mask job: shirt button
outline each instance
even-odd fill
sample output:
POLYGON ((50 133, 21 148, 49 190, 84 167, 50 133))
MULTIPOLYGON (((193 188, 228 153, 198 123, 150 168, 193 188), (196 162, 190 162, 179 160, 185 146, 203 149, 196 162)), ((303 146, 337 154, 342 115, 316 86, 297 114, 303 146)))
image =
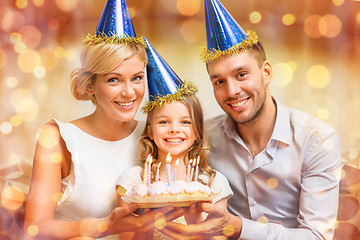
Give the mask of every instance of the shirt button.
POLYGON ((250 205, 253 206, 257 205, 256 204, 256 201, 254 200, 252 200, 250 205))

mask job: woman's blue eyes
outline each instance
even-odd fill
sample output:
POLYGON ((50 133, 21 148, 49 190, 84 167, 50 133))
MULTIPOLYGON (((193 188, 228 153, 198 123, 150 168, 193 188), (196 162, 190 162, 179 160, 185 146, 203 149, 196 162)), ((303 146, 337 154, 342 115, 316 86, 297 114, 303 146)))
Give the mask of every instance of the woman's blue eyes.
MULTIPOLYGON (((116 83, 120 82, 118 78, 111 78, 107 80, 109 81, 107 82, 112 83, 116 83)), ((137 76, 133 78, 132 81, 136 82, 139 81, 140 81, 144 78, 141 76, 137 76)))

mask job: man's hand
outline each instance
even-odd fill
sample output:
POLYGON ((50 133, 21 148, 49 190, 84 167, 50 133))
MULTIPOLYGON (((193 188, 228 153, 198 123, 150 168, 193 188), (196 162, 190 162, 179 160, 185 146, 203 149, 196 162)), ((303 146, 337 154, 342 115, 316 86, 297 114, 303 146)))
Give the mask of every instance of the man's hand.
POLYGON ((239 218, 229 213, 226 208, 222 205, 215 205, 208 203, 202 203, 202 210, 209 214, 205 221, 197 224, 185 225, 171 222, 167 222, 165 227, 161 229, 157 229, 162 232, 162 233, 174 239, 184 240, 199 239, 208 239, 215 236, 225 236, 231 239, 238 239, 240 235, 242 228, 242 222, 241 218, 239 218))

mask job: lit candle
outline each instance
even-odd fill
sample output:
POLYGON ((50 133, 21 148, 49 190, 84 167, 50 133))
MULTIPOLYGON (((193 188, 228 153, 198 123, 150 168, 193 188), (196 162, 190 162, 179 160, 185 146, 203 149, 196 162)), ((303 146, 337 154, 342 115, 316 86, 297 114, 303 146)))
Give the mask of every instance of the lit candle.
POLYGON ((194 172, 196 162, 195 158, 192 163, 191 173, 190 178, 190 182, 192 180, 194 172))
POLYGON ((176 174, 177 168, 179 161, 179 160, 178 158, 175 164, 174 172, 173 181, 174 183, 176 180, 176 174))
POLYGON ((148 175, 148 170, 147 172, 148 167, 148 163, 151 156, 150 154, 149 154, 146 159, 144 168, 143 183, 144 184, 146 185, 148 180, 147 173, 148 175))
POLYGON ((170 186, 170 165, 172 157, 171 156, 169 152, 166 157, 166 166, 167 176, 168 186, 170 186))
POLYGON ((196 182, 198 179, 199 165, 200 157, 198 156, 196 163, 195 179, 196 182))
POLYGON ((147 177, 148 177, 147 182, 148 187, 151 183, 151 168, 152 160, 152 156, 150 156, 148 164, 147 172, 148 170, 147 177))
POLYGON ((191 165, 193 160, 189 160, 189 162, 187 166, 187 174, 188 182, 190 182, 190 173, 191 165))
POLYGON ((157 167, 156 180, 156 181, 160 181, 159 171, 161 164, 161 162, 160 162, 157 167))

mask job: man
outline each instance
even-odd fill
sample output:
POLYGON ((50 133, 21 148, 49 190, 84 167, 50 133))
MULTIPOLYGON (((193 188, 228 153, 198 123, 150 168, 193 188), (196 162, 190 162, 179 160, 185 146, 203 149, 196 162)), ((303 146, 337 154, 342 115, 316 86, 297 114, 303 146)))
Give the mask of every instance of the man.
POLYGON ((272 75, 272 68, 266 57, 262 44, 253 38, 252 33, 245 33, 234 21, 218 0, 205 0, 207 21, 208 47, 202 57, 207 64, 207 69, 213 88, 216 100, 226 114, 207 120, 207 130, 211 143, 209 162, 213 168, 223 173, 228 179, 234 195, 228 202, 228 211, 207 203, 202 205, 203 210, 209 214, 208 218, 202 223, 186 226, 168 222, 162 232, 176 239, 208 238, 212 236, 223 235, 233 239, 332 239, 338 206, 339 178, 336 174, 340 159, 340 142, 336 131, 319 120, 305 113, 284 106, 271 96, 269 88, 272 75), (235 43, 218 33, 226 33, 225 27, 220 32, 210 27, 221 28, 218 24, 226 21, 225 26, 231 26, 231 36, 242 36, 235 43), (209 48, 209 43, 227 43, 209 48), (214 22, 215 16, 226 16, 214 22), (222 39, 211 40, 214 36, 222 39))

